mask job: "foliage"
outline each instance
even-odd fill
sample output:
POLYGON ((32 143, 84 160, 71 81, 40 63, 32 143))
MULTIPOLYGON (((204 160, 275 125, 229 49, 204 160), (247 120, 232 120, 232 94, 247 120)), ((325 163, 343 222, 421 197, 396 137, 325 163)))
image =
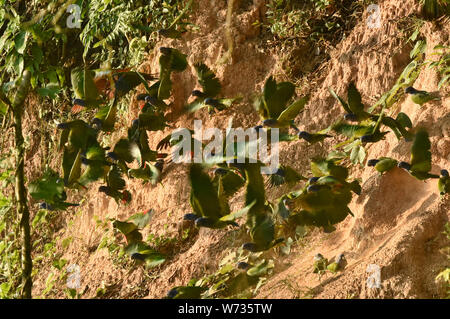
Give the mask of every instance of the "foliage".
POLYGON ((435 52, 432 53, 439 56, 439 60, 433 62, 429 62, 429 68, 436 68, 441 75, 441 79, 438 85, 438 89, 439 89, 450 82, 450 46, 438 45, 434 47, 435 52))

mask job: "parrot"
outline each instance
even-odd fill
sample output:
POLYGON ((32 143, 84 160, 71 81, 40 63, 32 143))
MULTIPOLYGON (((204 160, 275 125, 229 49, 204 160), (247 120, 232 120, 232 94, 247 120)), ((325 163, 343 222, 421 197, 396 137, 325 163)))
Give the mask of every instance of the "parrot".
POLYGON ((197 98, 187 106, 186 105, 186 110, 190 113, 192 113, 206 106, 207 106, 210 114, 211 114, 216 110, 220 111, 231 106, 235 102, 241 99, 241 97, 231 98, 217 98, 221 90, 221 85, 215 74, 203 63, 198 63, 194 65, 196 70, 198 78, 198 83, 202 86, 202 91, 198 90, 194 90, 191 95, 197 98))
POLYGON ((200 299, 201 293, 207 290, 206 289, 206 288, 194 286, 177 286, 179 287, 172 288, 167 294, 167 298, 170 299, 200 299))
POLYGON ((79 183, 84 186, 101 178, 105 178, 112 164, 105 159, 105 151, 98 145, 94 145, 89 148, 86 153, 85 157, 82 157, 81 160, 82 164, 87 165, 87 168, 84 172, 79 179, 79 183))
POLYGON ((97 137, 97 132, 85 122, 82 120, 76 120, 72 121, 58 124, 57 128, 62 130, 62 131, 59 143, 59 148, 61 151, 67 142, 70 149, 80 149, 84 151, 91 145, 97 143, 96 139, 97 137))
POLYGON ((450 193, 450 181, 449 172, 446 170, 444 169, 440 171, 440 177, 438 183, 438 187, 439 191, 442 196, 446 194, 450 193))
POLYGON ((186 55, 175 49, 171 48, 164 47, 160 47, 161 56, 159 57, 160 72, 158 92, 157 98, 161 101, 167 99, 171 96, 172 85, 171 78, 171 73, 184 71, 187 67, 188 63, 187 62, 186 55))
POLYGON ((429 172, 431 169, 431 151, 430 153, 431 144, 429 139, 428 132, 423 128, 419 128, 416 133, 414 138, 413 143, 411 150, 411 163, 403 162, 405 161, 399 162, 397 166, 404 169, 408 171, 411 175, 420 180, 425 180, 429 178, 439 178, 439 175, 430 174, 429 172))
POLYGON ((389 171, 394 168, 397 167, 398 161, 394 159, 387 157, 382 157, 378 159, 372 159, 367 162, 367 166, 373 166, 381 175, 386 172, 389 171))
POLYGON ((303 180, 304 181, 308 180, 305 177, 298 173, 292 168, 288 166, 280 165, 279 166, 277 170, 277 171, 269 176, 269 183, 271 187, 278 186, 286 183, 287 184, 291 186, 292 186, 303 180))
POLYGON ((365 111, 364 110, 364 104, 362 103, 362 99, 360 94, 356 88, 354 82, 351 82, 347 89, 347 103, 340 97, 330 88, 329 90, 333 97, 339 101, 347 113, 345 114, 344 119, 349 121, 356 122, 360 122, 370 118, 371 114, 365 111))
POLYGON ((145 167, 136 169, 129 169, 128 172, 128 176, 136 178, 141 179, 145 182, 150 182, 154 185, 158 181, 160 174, 160 170, 155 166, 147 162, 146 163, 145 167))
POLYGON ((262 96, 255 101, 254 105, 260 116, 263 120, 263 126, 274 128, 281 128, 292 127, 296 132, 300 132, 294 123, 294 119, 304 108, 309 99, 308 95, 296 101, 290 105, 286 106, 289 101, 295 95, 295 86, 289 82, 283 82, 277 83, 271 75, 267 80, 264 87, 262 96))
POLYGON ((253 226, 250 230, 250 235, 252 239, 252 242, 243 243, 242 248, 251 252, 258 252, 267 250, 279 244, 284 241, 284 238, 279 238, 275 239, 275 226, 274 222, 272 218, 269 214, 257 215, 249 216, 252 221, 253 226))
POLYGON ((73 105, 71 112, 75 114, 81 111, 86 108, 90 108, 97 107, 103 103, 102 99, 100 98, 100 94, 95 84, 94 79, 95 75, 95 71, 86 69, 81 67, 77 67, 71 70, 71 79, 72 87, 74 91, 75 97, 72 101, 73 105))
POLYGON ((52 204, 46 203, 48 202, 42 202, 38 204, 39 209, 41 209, 50 211, 54 211, 65 210, 70 207, 75 207, 79 206, 79 204, 64 202, 56 202, 52 204))
POLYGON ((127 167, 126 163, 132 163, 135 159, 141 167, 142 163, 142 156, 141 151, 138 144, 126 138, 122 138, 115 144, 112 151, 107 153, 108 157, 117 162, 122 171, 124 172, 128 171, 128 167, 127 167))
POLYGON ((323 140, 327 138, 331 138, 332 136, 327 134, 315 133, 310 133, 305 131, 301 131, 298 133, 298 137, 303 139, 311 144, 314 144, 318 142, 322 142, 323 140))
POLYGON ((320 275, 321 275, 326 271, 327 267, 328 261, 322 254, 318 253, 314 256, 313 273, 317 273, 320 275))
POLYGON ((112 165, 106 177, 106 181, 107 185, 105 186, 100 186, 98 190, 104 193, 108 196, 113 197, 118 204, 120 200, 123 203, 129 203, 131 200, 131 193, 124 189, 126 185, 124 180, 121 176, 119 169, 116 165, 112 165))
POLYGON ((327 268, 330 272, 335 273, 340 270, 344 269, 346 262, 345 257, 346 256, 342 253, 337 256, 335 261, 327 265, 327 268))
MULTIPOLYGON (((228 225, 239 226, 234 220, 246 213, 255 204, 247 205, 244 209, 234 213, 229 213, 228 201, 225 196, 220 196, 220 192, 215 187, 208 174, 203 169, 202 165, 194 163, 190 165, 189 174, 191 185, 191 193, 190 202, 196 216, 195 223, 197 227, 219 228, 223 228, 228 225)), ((193 218, 193 215, 189 215, 184 218, 188 220, 193 218)))
POLYGON ((163 130, 167 127, 171 127, 167 124, 166 120, 162 114, 158 115, 153 114, 149 113, 140 113, 138 119, 139 127, 146 130, 151 131, 156 131, 163 130))
POLYGON ((67 198, 66 192, 64 190, 64 181, 60 178, 58 174, 50 169, 46 170, 42 177, 28 184, 28 190, 32 198, 36 200, 43 201, 39 204, 39 208, 48 210, 53 211, 60 210, 64 210, 70 207, 75 206, 79 206, 79 204, 64 202, 67 198))
POLYGON ((380 130, 383 118, 384 118, 384 114, 382 113, 381 113, 373 129, 373 131, 368 134, 361 136, 360 139, 362 143, 375 143, 381 140, 385 139, 385 135, 389 133, 388 131, 384 132, 381 132, 380 130))
POLYGON ((411 99, 415 104, 419 104, 421 106, 429 101, 434 100, 439 100, 440 98, 430 93, 425 91, 417 90, 411 86, 410 86, 405 89, 405 93, 409 94, 411 95, 411 99))

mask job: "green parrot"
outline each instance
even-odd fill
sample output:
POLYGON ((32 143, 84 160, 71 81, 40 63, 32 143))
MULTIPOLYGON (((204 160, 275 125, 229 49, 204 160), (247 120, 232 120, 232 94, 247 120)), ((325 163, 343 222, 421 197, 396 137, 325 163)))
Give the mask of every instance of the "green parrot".
POLYGON ((128 140, 132 142, 132 143, 136 143, 139 148, 141 160, 142 160, 141 167, 145 165, 145 162, 155 162, 168 156, 166 153, 159 153, 158 151, 154 151, 149 148, 148 134, 146 130, 139 127, 139 121, 134 119, 132 126, 128 130, 128 140))
POLYGON ((375 124, 363 125, 365 124, 349 124, 343 121, 338 121, 338 122, 334 124, 331 126, 331 130, 332 130, 337 133, 345 136, 353 140, 357 139, 370 134, 374 131, 375 124))
POLYGON ((312 144, 314 144, 318 142, 322 142, 324 139, 332 137, 331 135, 326 134, 318 132, 316 133, 310 133, 305 131, 301 131, 298 133, 298 137, 303 139, 309 143, 312 144))
POLYGON ((360 185, 355 181, 351 183, 343 183, 339 180, 331 176, 318 178, 314 178, 315 182, 310 185, 305 187, 301 192, 292 197, 290 206, 300 212, 290 215, 288 219, 298 225, 304 225, 322 227, 325 232, 331 232, 335 230, 334 225, 344 220, 349 214, 353 215, 347 205, 351 202, 352 198, 351 190, 356 193, 360 192, 360 185), (320 184, 316 184, 318 180, 320 184))
POLYGON ((404 113, 400 112, 395 120, 391 117, 385 116, 381 119, 383 125, 387 126, 392 129, 392 130, 398 139, 401 139, 401 137, 404 137, 406 141, 411 141, 413 137, 413 134, 406 128, 412 128, 412 123, 408 116, 404 113))
POLYGON ((159 61, 160 68, 160 72, 158 94, 157 98, 161 101, 167 99, 171 96, 172 85, 171 78, 171 72, 179 72, 183 71, 187 68, 188 64, 186 57, 186 55, 175 49, 164 47, 160 48, 161 55, 159 61))
MULTIPOLYGON (((191 184, 191 196, 190 200, 194 213, 185 215, 185 220, 195 220, 196 227, 219 228, 223 228, 228 225, 239 226, 234 220, 240 217, 246 213, 253 207, 254 203, 247 204, 244 209, 234 213, 229 213, 228 201, 226 197, 222 195, 221 187, 217 189, 214 185, 209 176, 203 169, 203 165, 194 163, 190 165, 189 175, 191 184)), ((219 186, 223 184, 219 183, 219 186)))
POLYGON ((340 270, 343 270, 345 266, 346 262, 345 257, 346 256, 342 253, 337 256, 335 261, 327 265, 327 268, 330 272, 335 273, 340 270))
POLYGON ((323 176, 317 179, 315 177, 312 182, 310 178, 310 182, 307 188, 308 192, 311 188, 311 187, 318 186, 322 186, 329 187, 332 189, 337 189, 342 190, 343 188, 348 189, 354 192, 355 194, 360 195, 362 190, 360 185, 358 181, 356 180, 355 180, 350 183, 344 180, 336 178, 337 177, 331 176, 323 176))
POLYGON ((75 206, 79 206, 79 204, 64 202, 67 198, 66 192, 64 190, 64 182, 57 173, 49 169, 44 173, 42 177, 28 184, 28 190, 32 198, 36 200, 40 200, 44 202, 39 204, 39 208, 48 210, 52 211, 61 210, 65 210, 70 207, 75 206))
POLYGON ((139 126, 139 127, 148 131, 158 131, 163 130, 167 127, 171 127, 167 124, 165 117, 161 114, 158 115, 149 113, 141 113, 138 118, 139 126))
POLYGON ((360 139, 362 143, 375 143, 381 140, 385 139, 385 135, 389 133, 388 131, 384 132, 380 131, 383 120, 385 117, 383 111, 379 116, 377 121, 373 129, 373 131, 368 134, 361 136, 360 139))
POLYGON ((314 256, 313 273, 317 273, 320 276, 325 273, 325 272, 327 269, 328 260, 321 254, 319 253, 314 256))
POLYGON ((290 185, 288 186, 293 186, 299 182, 302 181, 306 181, 307 179, 292 168, 288 166, 283 165, 279 165, 277 171, 269 176, 269 184, 271 187, 278 186, 285 184, 290 185))
POLYGON ((275 225, 272 216, 267 213, 265 214, 253 215, 249 217, 253 226, 250 230, 250 235, 252 239, 252 242, 248 242, 243 244, 242 248, 251 252, 259 252, 267 250, 279 244, 284 241, 284 238, 279 238, 275 239, 275 225))
POLYGON ((295 86, 289 82, 283 82, 277 83, 271 75, 267 80, 264 87, 262 96, 256 100, 254 105, 263 121, 263 126, 274 128, 283 128, 292 127, 298 132, 299 132, 298 128, 294 125, 294 120, 296 117, 304 108, 309 99, 309 95, 304 97, 287 106, 287 103, 291 100, 295 93, 295 86))
MULTIPOLYGON (((128 245, 124 248, 124 252, 139 264, 145 264, 146 268, 151 268, 159 265, 165 262, 166 256, 158 252, 144 242, 140 240, 134 239, 133 241, 128 243, 128 245)), ((138 233, 138 230, 133 231, 138 233)))
POLYGON ((125 180, 121 176, 119 168, 115 165, 112 165, 106 177, 106 186, 100 186, 98 190, 104 193, 108 196, 113 197, 117 203, 121 202, 125 204, 129 203, 131 200, 131 194, 128 190, 124 190, 126 185, 125 180))
POLYGON ((372 115, 364 110, 364 104, 362 103, 362 99, 360 94, 353 82, 351 82, 348 87, 347 92, 347 103, 340 97, 330 88, 329 90, 333 97, 338 100, 343 107, 346 112, 347 112, 344 117, 345 120, 356 122, 360 122, 364 120, 369 119, 372 115))
POLYGON ((229 168, 217 167, 219 168, 214 169, 214 176, 213 183, 215 187, 219 187, 220 183, 223 190, 224 196, 229 197, 233 196, 245 183, 245 179, 238 173, 234 170, 229 168))
POLYGON ((124 173, 128 171, 128 167, 126 163, 132 163, 135 159, 141 167, 143 163, 141 151, 138 144, 135 142, 131 141, 126 138, 121 138, 114 146, 112 151, 107 153, 107 156, 114 161, 116 161, 120 168, 124 173))
POLYGON ((79 185, 78 181, 81 175, 82 157, 82 153, 83 153, 81 149, 72 149, 64 146, 63 158, 62 163, 63 175, 63 179, 66 186, 70 188, 75 188, 79 185))
POLYGON ((85 186, 90 183, 96 181, 101 178, 105 178, 112 164, 105 159, 105 150, 98 145, 95 145, 88 148, 85 156, 81 160, 82 164, 87 165, 87 168, 84 172, 80 177, 78 182, 82 185, 85 186))
POLYGON ((387 157, 382 157, 378 159, 372 159, 367 162, 367 166, 371 166, 375 168, 380 174, 381 175, 384 173, 389 171, 394 168, 398 166, 398 161, 394 159, 387 157))
POLYGON ((73 101, 72 113, 77 113, 86 108, 94 108, 104 103, 96 86, 94 80, 95 75, 95 71, 86 69, 81 67, 77 67, 71 70, 71 79, 72 87, 74 91, 75 97, 73 101))
POLYGON ((197 98, 186 107, 187 112, 192 113, 204 107, 208 107, 209 113, 212 114, 216 110, 220 111, 230 106, 234 103, 242 99, 241 97, 231 98, 216 98, 219 94, 221 89, 221 85, 215 74, 203 63, 199 63, 194 65, 197 73, 198 79, 198 83, 202 86, 202 91, 198 90, 194 90, 191 95, 197 98))
POLYGON ((443 169, 440 173, 440 177, 438 183, 438 187, 439 191, 442 196, 446 194, 450 193, 450 180, 449 173, 447 170, 443 169))
POLYGON ((406 93, 411 95, 411 99, 415 104, 419 104, 421 106, 426 103, 432 100, 439 100, 440 98, 430 93, 425 91, 417 90, 414 88, 410 86, 405 89, 405 93, 406 93))
POLYGON ((423 128, 419 128, 416 133, 414 138, 413 143, 411 150, 411 163, 403 162, 403 161, 398 163, 398 167, 402 168, 408 171, 411 175, 420 180, 425 180, 431 178, 439 178, 439 176, 434 174, 430 174, 431 166, 431 144, 429 139, 428 132, 423 128))
POLYGON ((207 289, 203 287, 191 286, 179 286, 174 288, 173 288, 168 292, 167 297, 169 299, 200 299, 202 293, 207 290, 207 289))
POLYGON ((117 117, 117 106, 116 99, 115 99, 112 104, 112 105, 101 108, 94 116, 94 118, 91 124, 92 126, 98 130, 101 130, 105 132, 113 132, 117 117))
POLYGON ((336 164, 336 161, 332 159, 314 158, 310 163, 312 175, 316 177, 328 176, 332 176, 343 182, 348 178, 349 173, 347 168, 336 164))
POLYGON ((57 128, 62 130, 62 131, 59 143, 59 148, 62 149, 68 142, 68 147, 74 149, 80 149, 84 151, 91 145, 97 143, 97 132, 85 122, 81 120, 76 120, 72 121, 58 124, 57 128))
POLYGON ((145 182, 151 182, 152 185, 156 184, 159 179, 160 175, 160 172, 158 168, 151 164, 147 162, 145 162, 145 166, 137 169, 129 169, 128 172, 128 176, 135 178, 141 179, 145 182))

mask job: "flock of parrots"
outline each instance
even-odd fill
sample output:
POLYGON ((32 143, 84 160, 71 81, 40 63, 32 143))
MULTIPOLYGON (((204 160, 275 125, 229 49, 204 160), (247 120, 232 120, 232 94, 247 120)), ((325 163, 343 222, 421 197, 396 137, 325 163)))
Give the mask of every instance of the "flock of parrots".
MULTIPOLYGON (((86 189, 91 182, 104 181, 97 190, 114 199, 118 204, 131 202, 132 196, 127 189, 124 177, 135 178, 154 184, 161 180, 161 174, 170 157, 162 150, 181 142, 170 134, 160 141, 154 151, 149 148, 147 133, 172 128, 165 115, 170 106, 166 102, 172 95, 171 73, 185 71, 188 65, 186 56, 175 48, 160 47, 159 76, 126 70, 89 70, 85 68, 72 69, 71 78, 74 94, 72 114, 98 109, 90 123, 79 118, 56 126, 61 131, 59 149, 63 152, 62 165, 62 177, 50 170, 28 186, 33 199, 41 201, 40 209, 62 210, 79 204, 66 202, 65 188, 86 189), (140 112, 127 131, 127 135, 121 138, 111 146, 102 145, 99 136, 114 131, 118 115, 118 101, 143 83, 146 92, 137 96, 140 112), (135 163, 139 164, 137 168, 130 167, 135 163)), ((189 177, 191 188, 190 202, 192 210, 183 217, 186 222, 191 221, 195 226, 215 229, 240 226, 235 220, 245 215, 251 241, 243 244, 242 248, 250 252, 263 252, 284 241, 279 235, 276 220, 280 218, 288 224, 322 227, 325 232, 335 231, 334 226, 352 214, 348 206, 353 196, 362 193, 358 180, 349 180, 349 169, 341 164, 345 157, 340 152, 332 152, 325 158, 311 159, 311 177, 306 178, 289 166, 280 165, 275 173, 265 177, 260 170, 264 164, 259 161, 238 163, 229 158, 215 158, 214 162, 206 164, 192 163, 189 167, 189 177), (291 188, 295 187, 303 181, 303 187, 287 193, 271 203, 266 198, 265 187, 277 187, 284 184, 291 188), (245 188, 245 207, 235 212, 230 210, 229 201, 241 188, 245 188)), ((372 166, 382 174, 398 166, 406 170, 417 179, 439 178, 438 186, 441 196, 450 192, 450 178, 447 170, 441 170, 441 176, 431 174, 431 147, 427 131, 422 128, 414 128, 408 116, 400 111, 395 119, 385 115, 384 106, 379 114, 368 113, 354 84, 350 82, 346 101, 330 89, 331 93, 345 109, 345 117, 320 132, 300 131, 293 122, 308 102, 308 95, 292 102, 296 87, 290 82, 277 82, 270 76, 254 105, 263 123, 253 128, 257 131, 280 128, 280 143, 302 139, 311 145, 332 137, 331 132, 346 137, 348 143, 359 140, 362 146, 383 140, 390 130, 398 137, 412 142, 410 163, 385 157, 369 160, 366 166, 372 166)), ((192 91, 193 101, 185 106, 185 111, 192 114, 205 106, 211 115, 233 105, 243 97, 222 98, 220 81, 204 63, 194 64, 201 90, 192 91)), ((144 243, 138 230, 148 222, 142 214, 137 221, 116 222, 114 226, 126 236, 131 259, 155 264, 155 252, 144 243)), ((327 269, 335 273, 345 259, 343 255, 330 264, 320 254, 315 258, 314 272, 321 273, 327 269)), ((413 102, 421 105, 438 97, 408 86, 404 92, 411 95, 413 102)), ((171 298, 186 298, 194 290, 200 294, 201 289, 186 286, 173 288, 167 296, 171 298)), ((190 143, 201 143, 193 138, 190 143)), ((240 264, 239 269, 248 269, 240 264)))

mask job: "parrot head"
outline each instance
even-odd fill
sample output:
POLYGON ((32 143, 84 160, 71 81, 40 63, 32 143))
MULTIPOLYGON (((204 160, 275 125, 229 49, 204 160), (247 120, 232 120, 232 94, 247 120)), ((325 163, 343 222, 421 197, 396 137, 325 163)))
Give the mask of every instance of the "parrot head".
POLYGON ((195 225, 198 227, 207 227, 211 225, 212 221, 210 218, 204 217, 200 217, 195 220, 195 225))
POLYGON ((259 125, 252 128, 258 132, 261 132, 263 128, 263 125, 259 125))
POLYGON ((442 169, 440 172, 441 176, 444 177, 449 177, 449 173, 446 169, 442 169))
POLYGON ((240 262, 237 264, 237 268, 239 269, 246 270, 250 268, 251 266, 251 265, 245 262, 240 262))
POLYGON ((321 177, 313 177, 309 178, 308 182, 311 184, 312 184, 316 183, 319 179, 321 177))
POLYGON ((312 184, 314 185, 309 185, 307 188, 307 192, 317 192, 321 189, 321 185, 320 185, 312 184))
POLYGON ((61 123, 57 125, 57 128, 60 129, 68 129, 69 127, 67 123, 61 123))
POLYGON ((248 243, 243 244, 242 247, 245 250, 247 250, 251 252, 256 252, 257 248, 255 243, 248 242, 248 243))
POLYGON ((367 162, 367 166, 372 166, 372 167, 376 165, 379 161, 378 159, 372 159, 367 162))
POLYGON ((408 94, 415 94, 419 92, 414 88, 411 86, 410 86, 406 88, 404 92, 408 94))
POLYGON ((137 260, 144 261, 145 259, 144 255, 143 255, 139 253, 136 252, 131 255, 131 259, 137 260))
POLYGON ((188 213, 190 214, 186 214, 183 216, 183 220, 194 221, 199 218, 199 216, 193 213, 188 213))
POLYGON ((409 171, 411 169, 411 165, 409 163, 402 161, 403 162, 399 162, 397 166, 400 168, 402 168, 409 171))
POLYGON ((267 119, 263 121, 263 126, 273 127, 274 126, 277 124, 277 120, 275 119, 267 119))
POLYGON ((214 174, 218 175, 222 175, 222 176, 226 174, 228 171, 226 169, 222 168, 218 167, 220 168, 216 168, 214 171, 214 174))
POLYGON ((298 133, 298 137, 308 141, 311 137, 311 134, 305 131, 301 131, 298 133))
POLYGON ((93 128, 98 130, 101 129, 102 125, 102 121, 98 118, 94 118, 91 124, 91 125, 93 128))
POLYGON ((167 297, 171 299, 175 297, 176 297, 177 293, 178 295, 178 290, 175 288, 171 289, 167 294, 167 297))
POLYGON ((369 143, 373 141, 373 135, 365 135, 361 137, 360 138, 361 142, 364 143, 369 143))
POLYGON ((281 177, 284 177, 285 176, 285 172, 283 168, 280 167, 280 169, 279 167, 275 173, 277 175, 281 177))
POLYGON ((161 54, 166 55, 170 55, 172 51, 171 48, 164 47, 160 47, 159 52, 160 50, 161 54))
POLYGON ((324 259, 323 255, 319 253, 317 253, 314 257, 314 261, 318 261, 324 259))
POLYGON ((117 154, 113 152, 108 152, 107 155, 107 157, 111 158, 111 159, 116 161, 117 160, 118 160, 117 154))
POLYGON ((89 165, 89 161, 86 157, 82 157, 81 159, 81 163, 85 165, 89 165))
POLYGON ((355 122, 357 121, 357 116, 355 114, 351 113, 348 113, 344 115, 344 119, 348 121, 355 122))
POLYGON ((155 106, 157 103, 157 98, 153 97, 149 95, 148 94, 145 98, 145 102, 151 104, 153 106, 155 106))
POLYGON ((100 186, 98 190, 100 192, 102 192, 107 193, 109 189, 107 186, 100 186))
POLYGON ((192 96, 197 97, 201 97, 205 94, 201 91, 199 90, 193 90, 191 94, 192 96))

